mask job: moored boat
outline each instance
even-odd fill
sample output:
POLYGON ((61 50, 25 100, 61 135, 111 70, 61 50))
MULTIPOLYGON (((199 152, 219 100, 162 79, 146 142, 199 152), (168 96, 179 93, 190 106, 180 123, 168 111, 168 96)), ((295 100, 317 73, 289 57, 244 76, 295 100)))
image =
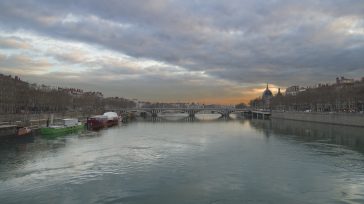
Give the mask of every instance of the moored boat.
POLYGON ((41 128, 40 131, 43 136, 54 136, 61 135, 65 134, 79 131, 83 129, 84 129, 84 124, 78 122, 78 119, 64 119, 62 120, 63 124, 61 125, 51 125, 48 127, 41 128))
POLYGON ((98 130, 102 128, 107 127, 107 125, 108 117, 103 115, 96 115, 98 116, 93 116, 87 119, 86 125, 89 130, 98 130))
POLYGON ((17 136, 26 136, 30 134, 32 132, 31 128, 27 127, 18 127, 17 130, 17 136))
POLYGON ((119 117, 117 113, 113 112, 107 112, 102 115, 107 116, 107 126, 110 127, 116 125, 118 125, 119 121, 119 117))

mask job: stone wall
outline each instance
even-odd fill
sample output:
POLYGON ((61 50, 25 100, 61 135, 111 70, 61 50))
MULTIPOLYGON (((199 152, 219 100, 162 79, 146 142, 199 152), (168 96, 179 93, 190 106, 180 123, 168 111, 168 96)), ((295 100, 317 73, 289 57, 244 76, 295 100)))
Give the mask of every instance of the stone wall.
POLYGON ((356 113, 330 113, 308 112, 287 112, 273 111, 271 117, 274 118, 305 121, 324 123, 342 125, 359 126, 364 127, 364 114, 356 113))
POLYGON ((0 138, 6 136, 12 136, 16 134, 16 126, 8 125, 0 125, 0 138))
MULTIPOLYGON (((0 115, 0 124, 9 124, 23 126, 33 126, 42 125, 46 124, 47 119, 50 118, 51 114, 9 114, 7 115, 0 115)), ((66 118, 77 118, 81 120, 83 120, 87 117, 91 115, 87 114, 84 114, 76 112, 70 112, 66 113, 57 113, 53 114, 54 120, 58 120, 66 118)))

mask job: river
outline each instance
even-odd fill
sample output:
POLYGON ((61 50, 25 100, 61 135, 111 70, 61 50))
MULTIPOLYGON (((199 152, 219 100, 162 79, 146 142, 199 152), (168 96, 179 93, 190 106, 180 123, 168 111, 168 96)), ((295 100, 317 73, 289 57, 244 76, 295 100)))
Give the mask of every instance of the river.
POLYGON ((140 120, 100 131, 96 133, 69 135, 50 140, 37 136, 28 139, 0 141, 0 203, 7 203, 194 203, 280 203, 364 203, 364 129, 360 128, 283 120, 214 120, 203 117, 199 119, 176 119, 140 120))

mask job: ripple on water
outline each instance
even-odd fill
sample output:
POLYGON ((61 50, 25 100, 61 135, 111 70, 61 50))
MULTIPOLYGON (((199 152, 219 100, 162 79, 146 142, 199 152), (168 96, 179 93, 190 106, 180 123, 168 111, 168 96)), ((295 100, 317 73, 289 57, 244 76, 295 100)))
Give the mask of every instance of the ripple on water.
MULTIPOLYGON (((364 203, 364 155, 349 146, 332 144, 330 139, 322 137, 316 139, 312 137, 305 139, 291 134, 281 134, 271 130, 272 126, 266 125, 258 126, 260 121, 246 122, 223 121, 223 122, 189 123, 151 123, 145 122, 135 123, 102 131, 98 137, 86 137, 70 136, 50 141, 39 138, 25 153, 13 148, 5 151, 8 160, 0 163, 1 174, 0 189, 0 197, 7 203, 23 203, 31 201, 37 203, 51 203, 55 201, 66 203, 270 203, 364 203)), ((290 126, 290 130, 295 128, 290 126)))

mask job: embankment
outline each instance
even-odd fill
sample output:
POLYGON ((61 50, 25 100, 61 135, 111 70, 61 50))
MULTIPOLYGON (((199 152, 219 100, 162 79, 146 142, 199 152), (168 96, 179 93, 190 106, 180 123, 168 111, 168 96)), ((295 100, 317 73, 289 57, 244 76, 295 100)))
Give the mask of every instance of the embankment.
POLYGON ((340 125, 344 125, 355 126, 364 127, 364 114, 356 113, 330 113, 308 112, 288 112, 272 111, 272 113, 271 117, 274 118, 304 121, 315 122, 333 124, 340 125))
MULTIPOLYGON (((0 115, 0 124, 7 125, 11 124, 15 125, 26 126, 37 126, 46 124, 46 121, 51 117, 51 113, 43 113, 41 114, 18 114, 0 115)), ((68 112, 66 113, 54 113, 53 116, 54 120, 57 120, 65 118, 77 118, 81 120, 83 120, 87 117, 91 115, 89 114, 77 112, 68 112)))

